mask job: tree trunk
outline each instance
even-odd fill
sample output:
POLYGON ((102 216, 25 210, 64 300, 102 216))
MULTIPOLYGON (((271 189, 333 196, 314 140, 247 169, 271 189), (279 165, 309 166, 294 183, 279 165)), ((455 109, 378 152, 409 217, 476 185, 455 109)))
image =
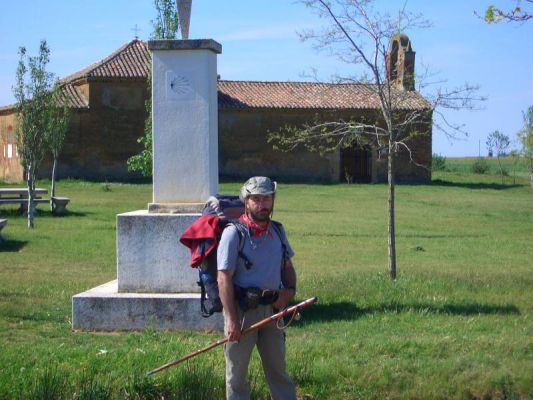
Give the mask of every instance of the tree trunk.
POLYGON ((34 198, 34 183, 33 168, 30 166, 28 170, 27 181, 28 194, 27 215, 28 219, 27 220, 27 226, 30 230, 34 228, 34 224, 33 220, 34 216, 34 206, 33 202, 34 198))
POLYGON ((530 165, 530 182, 531 188, 533 191, 533 157, 529 157, 530 165))
POLYGON ((503 169, 501 163, 499 153, 497 158, 498 162, 501 176, 502 186, 504 183, 504 178, 503 169))
POLYGON ((396 261, 395 238, 395 229, 394 206, 394 192, 395 188, 394 175, 394 162, 393 143, 391 139, 389 139, 388 166, 388 263, 390 276, 394 281, 396 278, 396 261))
POLYGON ((54 211, 54 203, 53 199, 55 196, 55 177, 56 171, 57 159, 58 158, 54 157, 53 164, 51 180, 51 184, 50 201, 50 208, 53 213, 54 211))

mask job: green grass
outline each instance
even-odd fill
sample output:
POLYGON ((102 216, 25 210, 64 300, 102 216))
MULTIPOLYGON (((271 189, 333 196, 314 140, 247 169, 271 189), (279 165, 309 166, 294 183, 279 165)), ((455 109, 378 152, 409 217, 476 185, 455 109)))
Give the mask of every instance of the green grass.
MULTIPOLYGON (((509 184, 513 183, 513 179, 527 178, 530 173, 530 166, 527 160, 523 158, 517 159, 510 156, 500 157, 500 161, 505 175, 504 182, 509 184)), ((472 165, 479 157, 463 157, 461 158, 446 158, 446 168, 447 172, 472 173, 472 165)), ((487 162, 489 168, 488 175, 500 175, 500 169, 497 157, 483 157, 482 159, 487 162)))
MULTIPOLYGON (((302 319, 287 329, 287 359, 289 371, 297 383, 299 395, 315 399, 522 399, 533 398, 533 207, 533 196, 527 173, 504 185, 497 174, 475 175, 463 170, 434 173, 434 183, 426 185, 401 185, 396 188, 398 279, 392 283, 387 274, 387 185, 313 185, 281 183, 274 217, 283 222, 296 253, 294 260, 299 275, 298 300, 318 295, 319 303, 302 312, 302 319)), ((144 373, 218 339, 220 335, 184 331, 178 332, 97 333, 71 332, 71 296, 115 278, 115 214, 146 207, 151 198, 151 186, 61 181, 57 193, 71 198, 68 217, 53 217, 42 204, 32 232, 25 227, 26 221, 10 207, 0 207, 0 217, 10 219, 3 233, 8 241, 0 245, 0 399, 52 398, 73 399, 218 399, 224 397, 224 362, 221 348, 149 378, 144 373)), ((269 398, 257 355, 253 357, 250 378, 255 399, 269 398)), ((240 183, 222 183, 221 192, 237 193, 240 183)))

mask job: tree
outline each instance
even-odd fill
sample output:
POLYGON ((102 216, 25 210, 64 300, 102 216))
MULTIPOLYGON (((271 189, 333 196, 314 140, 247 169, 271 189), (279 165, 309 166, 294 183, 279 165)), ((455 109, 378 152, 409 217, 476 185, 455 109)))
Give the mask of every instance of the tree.
MULTIPOLYGON (((156 9, 156 19, 151 21, 154 29, 150 39, 176 39, 178 28, 179 27, 177 9, 175 0, 154 0, 154 5, 156 9)), ((144 177, 148 177, 152 176, 152 108, 151 99, 148 99, 145 104, 147 115, 145 122, 144 135, 136 141, 143 145, 144 149, 138 154, 131 157, 127 160, 127 164, 129 172, 140 171, 144 177)), ((148 91, 151 92, 151 73, 149 72, 147 81, 148 91)))
POLYGON ((53 127, 52 111, 53 107, 52 84, 54 75, 46 71, 50 55, 50 51, 45 40, 41 40, 38 56, 32 57, 27 56, 25 47, 20 47, 19 52, 20 58, 16 73, 16 84, 13 88, 14 95, 16 100, 16 123, 15 134, 17 142, 18 153, 25 172, 28 191, 28 203, 27 207, 28 221, 28 228, 33 228, 35 178, 46 149, 46 141, 50 131, 53 127))
POLYGON ((523 112, 524 127, 518 132, 518 138, 520 142, 522 147, 521 151, 523 156, 529 163, 529 167, 531 187, 533 190, 533 106, 530 106, 527 111, 528 112, 523 112))
POLYGON ((516 183, 516 170, 520 160, 520 152, 515 149, 514 149, 509 152, 509 155, 512 161, 513 173, 513 185, 517 184, 516 183))
POLYGON ((51 122, 52 128, 48 131, 47 144, 53 158, 53 163, 51 181, 50 204, 51 210, 53 213, 55 205, 54 201, 55 193, 55 181, 58 158, 63 146, 65 137, 68 130, 70 119, 70 110, 66 94, 62 92, 59 82, 55 83, 52 97, 54 102, 51 109, 51 122))
POLYGON ((500 156, 503 155, 508 148, 510 144, 510 140, 508 136, 497 130, 488 135, 486 144, 490 152, 493 148, 496 153, 497 158, 502 180, 502 185, 504 182, 504 172, 502 167, 501 162, 500 156))
MULTIPOLYGON (((302 40, 312 40, 318 50, 327 50, 342 62, 362 66, 367 74, 361 78, 353 76, 336 78, 340 82, 362 82, 368 84, 368 89, 373 91, 379 100, 379 107, 375 115, 364 120, 313 122, 300 127, 286 127, 269 135, 269 141, 277 148, 287 151, 301 145, 312 151, 326 152, 356 144, 362 146, 372 146, 378 153, 387 157, 388 193, 388 267, 391 278, 396 279, 395 212, 395 157, 400 150, 406 151, 414 162, 409 144, 410 140, 421 135, 423 128, 431 124, 431 117, 437 106, 454 109, 472 107, 476 88, 469 85, 453 90, 439 90, 425 109, 412 110, 403 105, 412 96, 414 85, 414 75, 408 72, 400 79, 388 79, 401 72, 392 68, 387 49, 393 38, 401 42, 408 39, 402 33, 414 27, 427 27, 428 23, 420 15, 401 10, 396 18, 373 10, 373 0, 299 0, 329 23, 323 30, 311 30, 301 34, 302 40)), ((461 126, 449 123, 445 118, 442 124, 433 125, 452 134, 461 131, 461 126)))
POLYGON ((151 36, 152 39, 176 39, 177 32, 179 27, 176 0, 154 0, 154 4, 157 13, 156 20, 151 20, 154 30, 151 36))
POLYGON ((516 0, 514 8, 510 10, 506 11, 491 5, 485 10, 484 16, 484 20, 488 23, 498 23, 503 21, 510 22, 524 22, 529 20, 533 18, 532 10, 527 10, 520 5, 525 3, 525 7, 533 5, 533 0, 516 0))

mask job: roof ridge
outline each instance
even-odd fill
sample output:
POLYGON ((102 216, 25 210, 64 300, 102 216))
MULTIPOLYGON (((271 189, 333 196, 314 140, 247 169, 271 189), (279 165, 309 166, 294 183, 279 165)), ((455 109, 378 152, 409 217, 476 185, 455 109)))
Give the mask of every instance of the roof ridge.
POLYGON ((269 84, 292 85, 313 85, 336 86, 350 86, 373 87, 377 85, 373 83, 353 82, 334 82, 312 81, 291 81, 293 80, 282 81, 274 80, 276 81, 258 80, 228 80, 220 79, 219 82, 222 83, 234 83, 241 84, 239 83, 248 84, 269 84))

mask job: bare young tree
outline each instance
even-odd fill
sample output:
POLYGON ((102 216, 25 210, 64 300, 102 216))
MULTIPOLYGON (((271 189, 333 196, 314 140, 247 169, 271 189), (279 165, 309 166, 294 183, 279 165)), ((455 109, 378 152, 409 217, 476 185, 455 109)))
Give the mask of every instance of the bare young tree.
MULTIPOLYGON (((300 127, 286 127, 270 134, 269 141, 276 147, 283 150, 291 150, 300 145, 312 151, 326 152, 356 144, 370 146, 387 159, 388 199, 388 266, 390 277, 396 280, 395 211, 395 160, 400 151, 406 152, 413 163, 419 164, 413 156, 410 142, 431 130, 432 116, 441 114, 437 107, 457 109, 472 107, 476 87, 468 85, 452 90, 439 90, 425 102, 425 106, 411 107, 412 102, 421 97, 414 91, 415 78, 414 70, 400 71, 389 46, 393 42, 410 50, 410 43, 404 32, 414 28, 428 27, 429 23, 419 14, 415 14, 402 9, 394 16, 380 13, 373 8, 374 0, 300 0, 304 4, 328 22, 323 30, 312 30, 301 33, 302 40, 313 42, 317 50, 326 50, 343 62, 362 67, 365 72, 363 76, 336 77, 338 82, 363 83, 376 101, 376 115, 361 119, 348 121, 342 120, 310 123, 300 127)), ((452 124, 444 117, 441 122, 432 125, 452 136, 461 132, 461 126, 452 124)), ((419 165, 430 169, 431 165, 419 165)))
POLYGON ((70 120, 70 110, 67 95, 63 93, 59 82, 56 82, 52 93, 53 103, 50 111, 51 113, 51 126, 48 132, 47 143, 53 159, 51 182, 50 203, 51 211, 54 212, 55 202, 54 203, 55 193, 55 184, 58 158, 63 146, 68 129, 70 120))
POLYGON ((486 143, 487 147, 490 151, 495 150, 500 171, 501 176, 502 184, 504 183, 504 173, 500 157, 508 148, 510 144, 510 140, 508 136, 504 134, 497 130, 488 135, 486 143))
POLYGON ((17 142, 18 153, 25 172, 28 191, 28 202, 27 206, 28 222, 28 228, 34 228, 34 195, 36 174, 45 153, 48 133, 52 126, 51 112, 52 108, 52 91, 53 75, 46 70, 50 55, 50 51, 45 40, 40 42, 39 55, 32 57, 27 56, 25 47, 21 47, 19 51, 20 58, 16 73, 16 84, 13 89, 16 102, 17 118, 15 134, 17 142))

